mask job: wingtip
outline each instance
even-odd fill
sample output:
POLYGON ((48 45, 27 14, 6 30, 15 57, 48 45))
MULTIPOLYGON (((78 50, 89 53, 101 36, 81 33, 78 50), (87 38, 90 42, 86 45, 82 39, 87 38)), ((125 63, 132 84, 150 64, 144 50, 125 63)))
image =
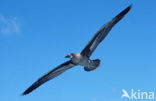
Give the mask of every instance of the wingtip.
POLYGON ((30 88, 32 87, 30 87, 22 93, 21 96, 24 96, 30 93, 31 92, 33 91, 31 90, 35 90, 30 88))
POLYGON ((127 8, 130 10, 132 8, 133 4, 130 4, 127 8))
POLYGON ((25 96, 27 94, 23 93, 21 94, 19 95, 21 96, 25 96))
POLYGON ((132 7, 132 4, 131 4, 123 11, 125 14, 129 12, 129 11, 132 7))
POLYGON ((115 17, 122 18, 123 18, 125 14, 126 15, 128 13, 132 6, 132 4, 131 4, 120 13, 115 17))
POLYGON ((24 92, 20 95, 23 96, 24 96, 28 94, 29 93, 24 92))
POLYGON ((32 92, 32 90, 30 91, 28 88, 27 90, 22 93, 21 95, 24 96, 30 93, 31 92, 32 92))
POLYGON ((133 5, 133 3, 129 5, 130 9, 133 5))

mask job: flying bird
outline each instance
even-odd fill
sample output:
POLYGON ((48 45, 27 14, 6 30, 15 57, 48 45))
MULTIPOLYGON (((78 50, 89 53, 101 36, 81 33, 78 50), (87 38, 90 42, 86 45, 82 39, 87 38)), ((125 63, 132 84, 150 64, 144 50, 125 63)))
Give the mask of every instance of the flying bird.
POLYGON ((64 57, 66 58, 70 58, 70 60, 60 65, 48 72, 37 80, 37 81, 32 84, 29 88, 24 91, 22 95, 24 95, 28 94, 33 91, 33 90, 37 88, 44 83, 52 79, 69 69, 75 66, 79 65, 84 66, 84 70, 86 71, 90 71, 94 70, 99 67, 100 63, 100 59, 91 60, 90 57, 94 51, 97 47, 107 35, 115 24, 121 20, 128 12, 131 8, 131 5, 130 5, 120 13, 108 22, 101 27, 95 34, 93 37, 80 53, 76 54, 72 53, 66 54, 68 55, 64 57))

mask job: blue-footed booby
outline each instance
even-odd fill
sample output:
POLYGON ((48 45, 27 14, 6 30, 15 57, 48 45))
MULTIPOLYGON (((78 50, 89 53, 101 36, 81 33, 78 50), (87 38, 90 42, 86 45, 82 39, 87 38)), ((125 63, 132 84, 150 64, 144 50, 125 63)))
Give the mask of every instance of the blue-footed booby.
POLYGON ((37 80, 37 81, 32 84, 29 88, 24 91, 23 95, 25 95, 31 92, 35 89, 37 88, 44 83, 52 79, 69 69, 75 66, 79 65, 84 66, 84 70, 87 71, 91 71, 95 69, 100 66, 100 61, 99 59, 91 60, 90 57, 94 51, 97 47, 107 35, 115 24, 119 22, 128 12, 131 8, 131 5, 130 5, 120 13, 108 22, 101 27, 95 34, 93 37, 81 52, 77 54, 71 53, 69 53, 66 57, 66 58, 70 58, 70 60, 60 65, 48 72, 37 80))

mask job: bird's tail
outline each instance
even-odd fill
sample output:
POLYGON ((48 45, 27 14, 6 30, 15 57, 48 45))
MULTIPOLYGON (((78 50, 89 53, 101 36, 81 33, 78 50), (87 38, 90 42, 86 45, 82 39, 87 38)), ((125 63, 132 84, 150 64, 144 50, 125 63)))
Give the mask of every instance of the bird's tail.
POLYGON ((94 59, 96 60, 89 60, 89 66, 84 67, 84 70, 87 71, 91 71, 97 68, 97 66, 98 68, 100 64, 100 60, 98 59, 94 59))

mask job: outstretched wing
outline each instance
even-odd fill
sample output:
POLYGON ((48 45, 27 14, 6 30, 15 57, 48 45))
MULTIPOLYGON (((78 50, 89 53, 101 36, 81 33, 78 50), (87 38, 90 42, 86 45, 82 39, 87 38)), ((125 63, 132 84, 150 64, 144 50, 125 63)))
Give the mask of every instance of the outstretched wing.
POLYGON ((62 64, 48 72, 40 78, 34 83, 25 91, 24 91, 23 95, 25 95, 31 92, 38 87, 49 80, 53 79, 54 78, 64 72, 68 69, 76 65, 72 64, 71 60, 69 61, 68 61, 62 64))
POLYGON ((107 35, 114 25, 122 19, 125 15, 126 13, 127 15, 127 12, 131 9, 131 5, 129 6, 119 14, 107 23, 100 28, 89 42, 81 52, 82 55, 85 56, 90 57, 93 52, 99 44, 107 35))

